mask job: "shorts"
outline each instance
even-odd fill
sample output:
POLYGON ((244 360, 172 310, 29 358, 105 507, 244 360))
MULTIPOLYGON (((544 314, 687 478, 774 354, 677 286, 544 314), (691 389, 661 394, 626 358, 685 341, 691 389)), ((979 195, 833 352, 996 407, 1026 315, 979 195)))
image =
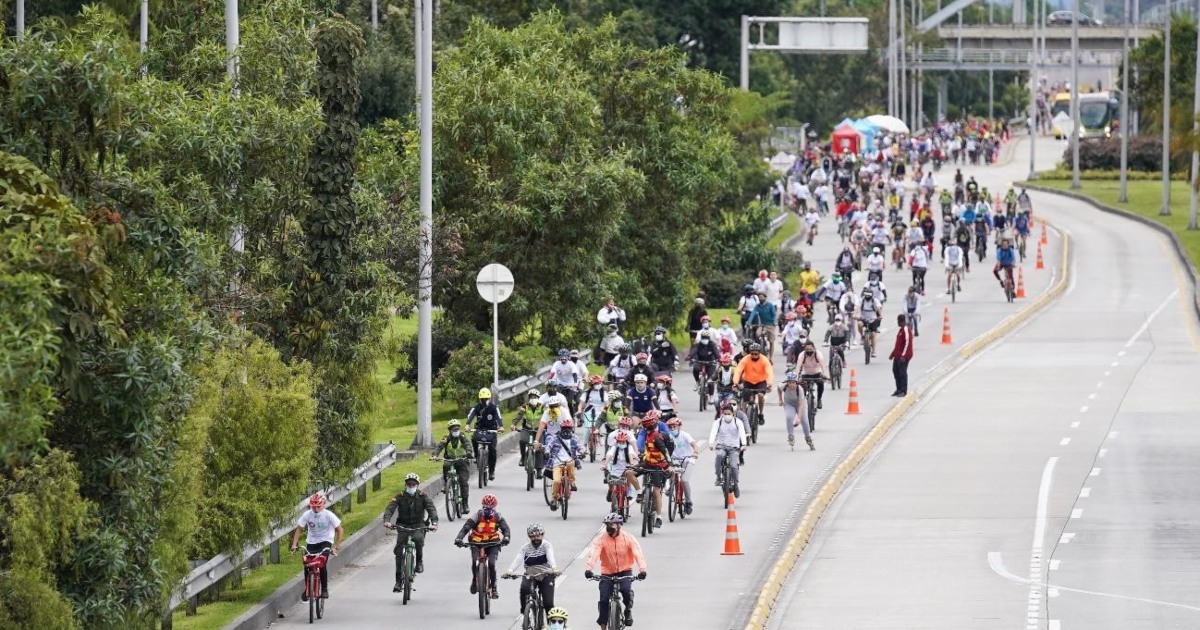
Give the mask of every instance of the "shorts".
POLYGON ((665 487, 668 476, 668 469, 644 469, 641 474, 649 485, 660 489, 665 487))
POLYGON ((862 321, 865 332, 878 332, 880 327, 881 318, 877 318, 870 322, 864 320, 862 321))

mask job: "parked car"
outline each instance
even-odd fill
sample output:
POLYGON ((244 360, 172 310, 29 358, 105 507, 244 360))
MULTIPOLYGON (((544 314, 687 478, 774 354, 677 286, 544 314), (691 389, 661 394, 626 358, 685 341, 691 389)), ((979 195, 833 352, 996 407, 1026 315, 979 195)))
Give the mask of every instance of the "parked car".
MULTIPOLYGON (((1050 14, 1047 19, 1047 25, 1056 26, 1067 26, 1071 25, 1075 14, 1071 11, 1057 11, 1050 14)), ((1079 13, 1078 18, 1080 26, 1101 26, 1101 22, 1085 14, 1079 13)))

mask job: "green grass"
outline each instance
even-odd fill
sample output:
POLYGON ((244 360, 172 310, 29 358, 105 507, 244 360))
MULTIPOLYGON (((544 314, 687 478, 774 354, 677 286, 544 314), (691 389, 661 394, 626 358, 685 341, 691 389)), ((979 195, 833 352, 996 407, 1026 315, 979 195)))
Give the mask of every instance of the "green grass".
POLYGON ((788 212, 787 216, 783 224, 767 242, 767 250, 772 251, 780 249, 785 242, 797 234, 800 228, 801 222, 800 218, 794 213, 788 212))
MULTIPOLYGON (((1187 229, 1189 210, 1189 191, 1187 182, 1171 182, 1171 216, 1160 216, 1162 186, 1161 181, 1128 181, 1128 203, 1119 203, 1119 181, 1086 180, 1081 182, 1081 188, 1078 192, 1088 196, 1103 204, 1135 213, 1165 225, 1179 237, 1193 263, 1200 267, 1200 231, 1187 229)), ((1062 190, 1070 190, 1070 179, 1039 179, 1034 183, 1062 190)))

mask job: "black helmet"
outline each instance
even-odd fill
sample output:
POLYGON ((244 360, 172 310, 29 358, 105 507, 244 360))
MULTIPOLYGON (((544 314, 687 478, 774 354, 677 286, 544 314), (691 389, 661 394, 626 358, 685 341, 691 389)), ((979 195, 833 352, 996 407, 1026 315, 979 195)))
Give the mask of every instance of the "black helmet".
POLYGON ((749 284, 745 284, 743 287, 743 291, 745 294, 749 294, 753 292, 753 285, 749 284))

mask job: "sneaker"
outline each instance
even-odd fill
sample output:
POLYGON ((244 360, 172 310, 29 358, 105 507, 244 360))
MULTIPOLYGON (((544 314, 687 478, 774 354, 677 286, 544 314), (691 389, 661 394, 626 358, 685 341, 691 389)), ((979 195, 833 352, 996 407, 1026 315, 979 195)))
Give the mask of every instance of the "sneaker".
POLYGON ((393 588, 393 593, 397 593, 402 591, 402 585, 400 582, 396 582, 393 588))
POLYGON ((550 505, 551 512, 552 511, 557 511, 558 509, 558 502, 557 500, 553 500, 550 505))
POLYGON ((686 502, 684 505, 684 513, 687 515, 691 515, 692 513, 693 508, 693 504, 690 502, 686 502))
POLYGON ((821 400, 818 400, 817 403, 817 409, 821 409, 823 408, 823 404, 821 400))
MULTIPOLYGON (((663 523, 661 517, 659 517, 656 513, 655 520, 655 527, 657 528, 661 528, 663 523)), ((628 625, 630 624, 625 624, 628 625)))
POLYGON ((415 570, 416 573, 423 573, 424 569, 423 564, 424 563, 419 561, 416 565, 415 570))
POLYGON ((308 597, 307 590, 301 593, 301 600, 302 602, 306 602, 308 601, 308 597))
POLYGON ((476 582, 473 581, 470 586, 470 592, 472 595, 477 594, 478 590, 476 582))
POLYGON ((322 599, 327 599, 330 597, 330 593, 328 588, 322 590, 320 597, 322 599))
POLYGON ((640 505, 643 501, 643 496, 639 493, 636 497, 636 502, 640 505))
POLYGON ((735 485, 733 491, 735 498, 740 498, 740 485, 735 485))
POLYGON ((577 492, 578 490, 578 488, 576 484, 572 483, 571 486, 571 491, 573 492, 577 492))
POLYGON ((721 482, 720 479, 715 479, 713 484, 715 487, 719 487, 721 486, 721 482))
POLYGON ((493 471, 492 473, 490 473, 488 477, 489 481, 494 481, 495 479, 495 475, 493 471))
POLYGON ((490 598, 493 599, 499 599, 500 595, 499 597, 498 589, 493 588, 490 593, 490 598))
POLYGON ((623 623, 624 621, 624 625, 628 627, 633 625, 633 620, 631 612, 627 610, 625 613, 623 623))
POLYGON ((810 450, 815 450, 815 447, 811 438, 809 438, 805 440, 808 446, 809 446, 810 450))

